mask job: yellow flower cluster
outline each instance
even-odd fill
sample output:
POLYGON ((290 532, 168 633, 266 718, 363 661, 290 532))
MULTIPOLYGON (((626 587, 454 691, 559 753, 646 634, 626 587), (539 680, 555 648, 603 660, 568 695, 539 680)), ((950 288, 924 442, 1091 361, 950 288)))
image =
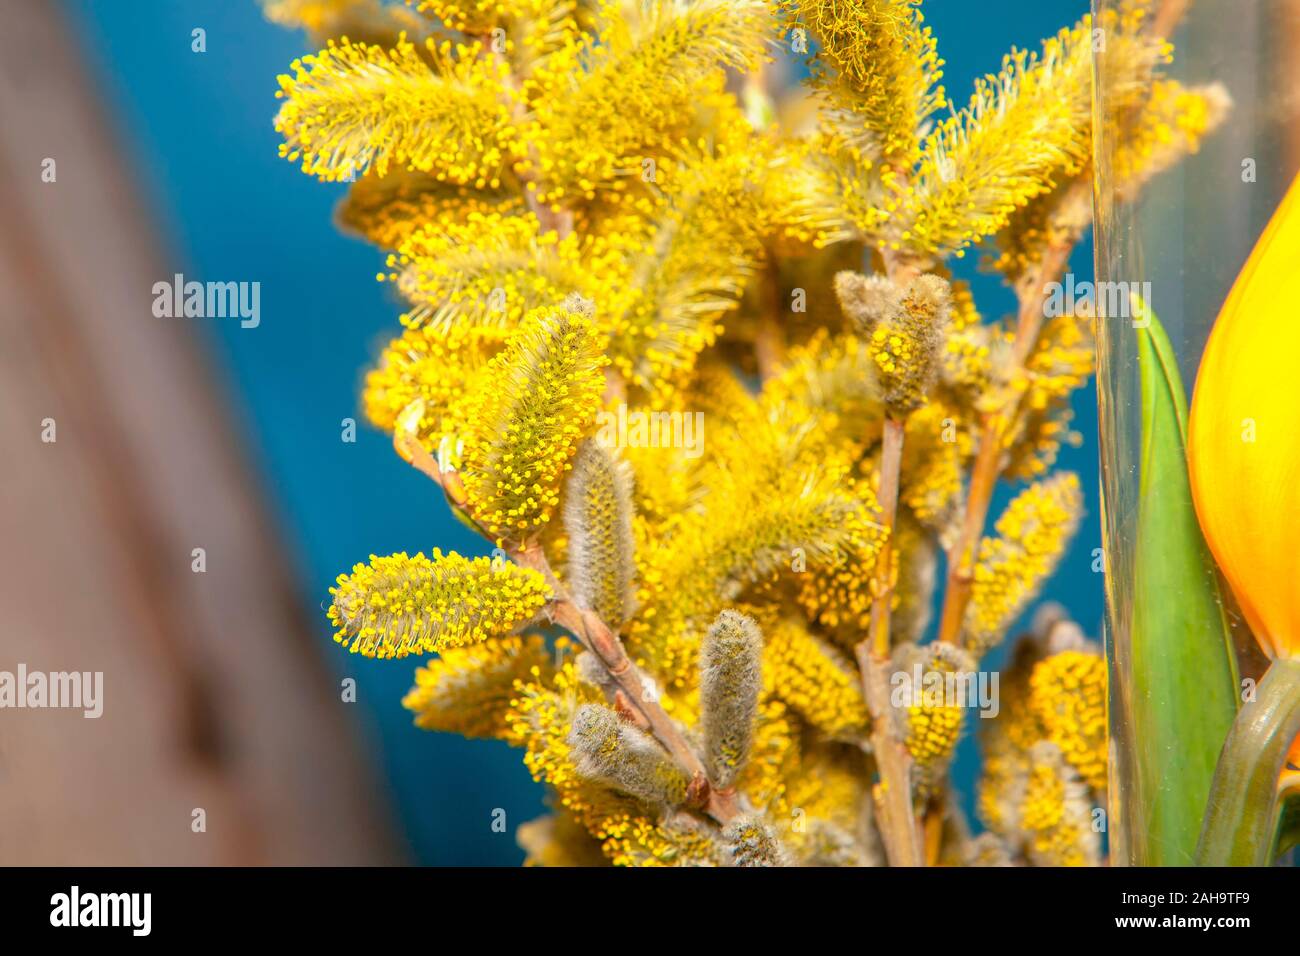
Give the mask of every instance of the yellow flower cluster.
POLYGON ((1035 666, 1030 678, 1029 708, 1042 730, 1043 737, 1057 746, 1063 756, 1095 791, 1105 791, 1107 771, 1107 675, 1105 659, 1098 654, 1081 651, 1064 651, 1045 658, 1035 666))
POLYGON ((935 40, 914 0, 780 0, 778 6, 785 15, 785 40, 806 41, 809 34, 819 42, 815 82, 825 90, 833 107, 848 114, 839 122, 859 157, 879 155, 891 164, 912 162, 917 152, 917 133, 929 115, 945 105, 944 89, 936 84, 943 74, 935 40))
POLYGON ((519 155, 521 136, 511 121, 511 107, 501 92, 507 73, 506 65, 482 55, 481 46, 426 42, 423 51, 404 38, 392 49, 342 40, 290 64, 295 74, 279 76, 281 105, 274 127, 286 138, 279 151, 284 158, 301 162, 303 172, 331 181, 351 179, 373 167, 381 177, 393 163, 433 174, 440 181, 497 189, 502 172, 519 155))
POLYGON ((968 107, 939 123, 926 140, 912 187, 902 199, 895 228, 898 242, 927 253, 961 255, 967 245, 1004 227, 1014 211, 1051 188, 1054 176, 1076 173, 1088 158, 1091 103, 1091 21, 1087 18, 1045 42, 1041 54, 1015 50, 1005 58, 1000 74, 978 81, 968 107))
POLYGON ((519 19, 537 18, 543 15, 554 5, 552 0, 417 0, 408 0, 416 5, 417 10, 441 21, 447 28, 469 34, 487 34, 494 27, 519 19))
POLYGON ((1197 152, 1204 137, 1221 123, 1232 104, 1226 90, 1220 83, 1189 89, 1173 79, 1161 79, 1152 84, 1149 98, 1120 141, 1113 158, 1111 171, 1115 181, 1119 199, 1129 199, 1148 181, 1185 156, 1197 152))
POLYGON ((602 347, 584 303, 568 301, 563 307, 536 309, 484 371, 494 384, 471 395, 468 439, 464 459, 463 481, 470 512, 492 535, 522 542, 546 525, 559 501, 560 486, 583 434, 591 428, 604 389, 602 347))
POLYGON ((1036 865, 1096 865, 1098 850, 1098 828, 1094 826, 1094 811, 1104 802, 1106 779, 1106 664, 1097 647, 1086 641, 1073 623, 1061 621, 1022 639, 1015 647, 1012 666, 1003 674, 1000 714, 983 729, 984 771, 978 789, 979 816, 1013 854, 1022 854, 1036 865))
POLYGON ((974 675, 975 662, 969 655, 952 645, 935 642, 920 648, 901 648, 895 660, 906 676, 906 685, 913 698, 901 713, 904 730, 904 742, 914 761, 921 784, 931 787, 946 769, 960 737, 966 705, 965 690, 974 675), (921 682, 919 686, 915 684, 915 667, 919 667, 921 682))
POLYGON ((363 410, 371 424, 391 434, 398 427, 399 417, 413 407, 417 408, 419 418, 410 423, 412 434, 432 453, 444 452, 454 456, 458 436, 463 436, 468 428, 467 387, 485 369, 488 359, 501 347, 494 340, 485 341, 477 331, 466 332, 448 331, 433 326, 408 330, 385 347, 377 364, 366 376, 362 396, 363 410))
POLYGON ((426 26, 418 15, 400 2, 380 0, 261 0, 266 18, 285 27, 305 29, 317 45, 323 45, 328 39, 349 36, 355 39, 394 41, 404 31, 414 34, 426 26))
POLYGON ((1009 478, 1039 478, 1054 464, 1061 444, 1078 442, 1078 437, 1069 427, 1072 416, 1070 401, 1074 391, 1086 384, 1095 367, 1093 320, 1090 314, 1072 312, 1049 319, 1042 329, 1038 342, 1013 386, 1022 391, 1020 416, 1002 439, 1009 459, 1005 472, 1009 478))
POLYGON ((630 181, 639 181, 684 146, 690 128, 682 121, 692 116, 696 98, 721 88, 723 76, 718 66, 746 68, 758 63, 770 24, 763 0, 699 0, 693 3, 646 4, 636 8, 611 0, 599 2, 596 28, 581 45, 549 56, 531 78, 537 92, 528 138, 533 155, 521 165, 526 176, 545 185, 536 189, 537 201, 552 207, 565 200, 595 199, 598 191, 620 191, 630 181))
POLYGON ((594 701, 598 692, 579 681, 571 662, 565 662, 552 682, 527 681, 516 684, 516 694, 507 717, 509 742, 525 748, 525 764, 535 779, 553 787, 559 807, 574 815, 601 845, 602 850, 614 865, 648 866, 717 865, 722 861, 715 841, 705 832, 659 824, 633 799, 614 792, 577 774, 567 737, 574 713, 581 703, 594 701))
POLYGON ((1077 475, 1061 473, 1029 486, 1010 503, 996 524, 997 537, 985 537, 980 545, 965 628, 965 644, 979 657, 1001 640, 1006 630, 1020 615, 1055 568, 1076 529, 1082 513, 1082 496, 1077 475))
POLYGON ((403 324, 468 325, 505 330, 519 326, 528 311, 559 302, 574 291, 610 302, 608 278, 623 276, 620 257, 601 240, 585 241, 575 233, 561 239, 555 231, 543 231, 535 216, 471 211, 461 220, 422 228, 411 233, 387 262, 394 271, 387 275, 412 307, 402 318, 403 324))
POLYGON ((385 249, 397 250, 413 233, 427 229, 426 223, 459 224, 468 221, 471 215, 483 216, 491 211, 503 216, 520 216, 525 208, 524 200, 506 190, 478 190, 473 187, 439 181, 433 174, 393 167, 383 176, 372 173, 359 178, 337 210, 337 219, 341 227, 385 249))
POLYGON ((1026 835, 1026 851, 1030 861, 1039 866, 1083 866, 1096 865, 1099 849, 1098 831, 1094 827, 1086 790, 1069 764, 1064 761, 1054 745, 1046 742, 1038 744, 1031 753, 1025 788, 1019 806, 1019 826, 1026 835))
POLYGON ((869 719, 859 680, 851 663, 830 645, 811 634, 799 622, 787 620, 768 630, 763 652, 763 679, 768 693, 780 699, 809 724, 831 739, 859 740, 866 730, 869 719))
POLYGON ((334 640, 367 657, 400 658, 410 654, 434 652, 505 635, 533 619, 549 599, 549 589, 538 572, 486 558, 469 559, 434 549, 430 557, 400 553, 384 557, 372 556, 368 564, 356 564, 350 574, 340 575, 330 592, 333 600, 327 614, 336 631, 334 640))
POLYGON ((546 679, 552 672, 552 657, 540 634, 520 637, 491 638, 478 644, 443 649, 438 657, 416 669, 414 687, 403 697, 402 706, 415 713, 415 725, 425 729, 458 733, 467 737, 499 738, 507 733, 506 715, 514 695, 516 681, 546 679))

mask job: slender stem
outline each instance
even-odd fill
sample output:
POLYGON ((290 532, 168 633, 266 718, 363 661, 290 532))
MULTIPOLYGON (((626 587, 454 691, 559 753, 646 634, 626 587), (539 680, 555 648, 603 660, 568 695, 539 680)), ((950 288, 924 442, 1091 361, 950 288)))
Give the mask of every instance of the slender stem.
POLYGON ((873 757, 880 780, 873 788, 877 824, 890 866, 924 866, 923 842, 913 806, 911 779, 912 760, 897 731, 889 693, 889 676, 892 669, 891 661, 874 656, 869 641, 861 641, 856 648, 856 657, 862 676, 864 695, 872 718, 871 741, 873 757))
MULTIPOLYGON (((949 551, 948 571, 937 640, 959 643, 966 611, 971 596, 974 568, 993 493, 1003 466, 1003 439, 1020 413, 1021 392, 1012 390, 1003 406, 985 412, 982 416, 979 447, 974 461, 959 538, 949 551)), ((1042 326, 1048 283, 1057 279, 1064 270, 1077 238, 1076 231, 1047 246, 1041 261, 1030 277, 1016 285, 1019 304, 1010 372, 1011 379, 1021 376, 1037 342, 1042 326)), ((1073 204, 1090 185, 1082 180, 1072 185, 1061 205, 1073 204)))
POLYGON ((887 416, 883 426, 879 490, 880 523, 886 536, 877 556, 875 572, 871 586, 872 604, 869 635, 873 653, 879 658, 887 658, 890 653, 890 615, 896 576, 893 554, 893 540, 896 521, 904 434, 904 423, 887 416))
POLYGON ((884 421, 878 495, 882 524, 887 536, 878 556, 872 583, 872 609, 868 637, 857 645, 856 652, 866 700, 872 719, 870 740, 879 781, 873 789, 879 827, 887 858, 892 866, 923 866, 922 844, 913 807, 911 779, 911 758, 898 733, 889 693, 890 653, 890 612, 896 576, 893 557, 893 534, 896 521, 904 432, 904 423, 888 417, 884 421))
POLYGON ((1211 786, 1196 859, 1200 866, 1266 866, 1271 863, 1277 822, 1278 784, 1289 747, 1300 732, 1300 659, 1282 658, 1273 661, 1257 688, 1257 699, 1242 706, 1222 749, 1211 786))

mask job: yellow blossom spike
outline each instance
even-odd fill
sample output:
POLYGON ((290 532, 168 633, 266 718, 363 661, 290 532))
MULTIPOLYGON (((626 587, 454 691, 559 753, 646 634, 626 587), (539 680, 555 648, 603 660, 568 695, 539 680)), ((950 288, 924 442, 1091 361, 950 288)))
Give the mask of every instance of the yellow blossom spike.
POLYGON ((366 376, 362 396, 362 406, 368 421, 389 434, 398 429, 400 419, 410 433, 433 454, 457 455, 456 444, 467 430, 467 396, 491 355, 500 349, 500 344, 474 332, 447 334, 438 328, 409 329, 385 347, 376 366, 366 376), (399 418, 417 401, 421 403, 417 419, 407 422, 399 418))
POLYGON ((917 135, 927 117, 945 104, 944 88, 937 85, 942 73, 933 33, 925 26, 916 0, 779 0, 778 10, 785 15, 784 30, 787 40, 810 33, 819 43, 813 81, 825 91, 833 108, 846 115, 837 124, 847 130, 860 155, 881 158, 892 164, 909 165, 917 153, 917 135))
POLYGON ((401 699, 403 707, 415 713, 415 725, 423 729, 458 733, 468 737, 503 737, 508 731, 506 715, 515 692, 515 680, 547 679, 552 672, 552 656, 541 636, 535 634, 522 637, 491 638, 478 644, 448 648, 416 670, 414 687, 401 699))
POLYGON ((1300 300, 1300 177, 1296 178, 1264 231, 1233 286, 1211 332, 1198 371, 1188 427, 1188 463, 1195 510, 1210 549, 1228 581, 1260 647, 1271 657, 1300 656, 1300 553, 1294 518, 1300 511, 1300 433, 1296 416, 1300 403, 1300 379, 1295 370, 1295 356, 1300 353, 1300 325, 1294 320, 1294 303, 1300 300))
POLYGON ((1094 318, 1082 312, 1070 312, 1057 315, 1047 321, 1015 387, 1023 389, 1020 414, 1015 425, 1002 439, 1007 453, 1006 477, 1014 479, 1039 478, 1055 463, 1061 444, 1077 445, 1082 438, 1069 427, 1072 419, 1071 401, 1073 393, 1087 383, 1095 368, 1094 318))
POLYGON ((769 629, 763 652, 763 677, 767 692, 783 701, 809 724, 825 735, 834 739, 855 740, 865 733, 870 720, 854 666, 831 646, 806 630, 804 626, 794 620, 786 620, 769 629))
POLYGON ((373 172, 359 178, 336 209, 336 220, 343 230, 363 238, 385 249, 396 250, 415 232, 432 223, 466 223, 472 214, 485 215, 492 212, 505 216, 520 216, 526 207, 523 198, 503 185, 501 189, 481 189, 440 181, 433 174, 391 167, 383 177, 373 172))
POLYGON ((882 399, 890 415, 900 421, 925 403, 937 380, 941 366, 951 298, 949 283, 940 276, 929 274, 919 276, 905 290, 897 288, 889 279, 878 275, 868 277, 850 271, 836 275, 835 285, 842 307, 862 335, 875 362, 882 399))
POLYGON ((589 304, 575 298, 561 306, 535 310, 484 372, 493 384, 474 393, 464 459, 463 481, 470 512, 495 536, 523 542, 538 533, 548 522, 559 500, 562 481, 581 438, 592 427, 604 387, 602 345, 593 328, 589 304))
POLYGON ((1205 137, 1221 124, 1231 108, 1231 98, 1222 83, 1189 88, 1173 79, 1161 79, 1151 85, 1149 97, 1118 142, 1111 169, 1115 184, 1117 202, 1129 202, 1146 183, 1187 155, 1196 153, 1205 137))
POLYGON ((539 97, 528 139, 536 154, 535 167, 546 187, 538 190, 538 200, 549 205, 565 198, 590 198, 621 189, 628 178, 652 175, 644 162, 670 158, 701 98, 723 88, 725 67, 748 68, 760 61, 771 23, 763 0, 703 0, 630 5, 612 0, 600 0, 596 25, 586 43, 570 55, 555 55, 532 78, 544 95, 539 97))
POLYGON ((285 138, 279 153, 290 160, 301 159, 303 172, 334 182, 360 176, 373 166, 381 177, 392 163, 431 173, 441 181, 495 188, 504 169, 519 154, 519 133, 512 124, 505 84, 508 65, 483 55, 476 44, 454 53, 449 42, 437 45, 429 39, 423 53, 403 37, 392 50, 343 39, 294 63, 294 74, 279 76, 282 104, 274 126, 285 138))
POLYGON ((959 253, 969 244, 1002 228, 1016 208, 1051 189, 1053 177, 1075 174, 1089 157, 1091 118, 1092 33, 1090 17, 1044 42, 1041 55, 1018 50, 1008 54, 998 75, 977 80, 969 106, 940 123, 926 139, 912 188, 903 200, 896 226, 897 240, 926 255, 959 253))
POLYGON ((1036 664, 1030 676, 1029 706, 1046 739, 1057 745, 1065 759, 1076 769, 1086 783, 1096 791, 1105 792, 1107 765, 1107 677, 1106 662, 1100 654, 1083 651, 1065 651, 1050 656, 1036 664))
POLYGON ((284 27, 304 29, 317 45, 346 36, 371 42, 381 42, 386 45, 396 41, 402 32, 419 33, 427 26, 415 13, 401 3, 381 0, 262 0, 263 13, 268 20, 284 27))
POLYGON ((1024 850, 1031 863, 1037 866, 1095 866, 1099 864, 1099 836, 1093 825, 1093 808, 1085 786, 1054 744, 1044 741, 1031 750, 1022 793, 1018 803, 1018 828, 1024 841, 1024 850))
POLYGON ((539 572, 486 558, 469 559, 435 549, 429 557, 400 553, 385 557, 372 556, 368 564, 356 564, 350 574, 340 575, 334 588, 328 617, 336 629, 335 640, 368 657, 399 658, 415 653, 435 652, 506 635, 534 618, 549 598, 549 590, 539 572))
POLYGON ((527 853, 524 866, 559 867, 609 867, 611 862, 604 855, 600 844, 572 814, 562 812, 544 816, 520 825, 516 834, 517 844, 527 853))
POLYGON ((574 233, 562 239, 555 233, 544 231, 534 214, 509 215, 499 211, 471 212, 461 221, 440 221, 412 231, 387 263, 394 271, 386 275, 412 307, 401 319, 408 326, 434 325, 445 328, 473 326, 506 330, 518 326, 528 311, 552 304, 575 292, 614 307, 626 275, 620 254, 598 239, 585 239, 574 233))
POLYGON ((1050 478, 1027 487, 1008 506, 996 524, 997 537, 985 537, 981 542, 965 624, 965 644, 978 658, 1000 641, 1006 630, 1021 614, 1053 571, 1073 536, 1082 514, 1082 497, 1077 476, 1070 473, 1060 473, 1050 478))
POLYGON ((527 20, 541 16, 556 5, 554 0, 407 0, 420 12, 441 21, 449 29, 473 35, 487 35, 493 28, 519 20, 527 20))
POLYGON ((510 742, 525 748, 525 763, 534 779, 554 787, 558 805, 573 814, 601 845, 602 851, 615 866, 718 866, 723 858, 715 839, 703 826, 679 818, 671 824, 655 821, 640 801, 579 774, 568 739, 576 710, 585 703, 595 703, 600 692, 581 683, 570 661, 558 670, 554 681, 530 680, 520 685, 508 718, 511 726, 510 742))
POLYGON ((896 666, 907 677, 902 686, 910 690, 903 708, 897 712, 902 726, 904 743, 913 759, 919 785, 923 791, 938 784, 946 770, 960 737, 967 703, 966 689, 974 678, 976 664, 971 655, 951 644, 935 642, 923 647, 901 646, 895 655, 896 666), (920 685, 915 683, 919 673, 920 685))
POLYGON ((757 224, 765 217, 759 185, 767 177, 760 158, 743 151, 691 157, 677 169, 663 174, 664 206, 648 225, 648 235, 629 258, 627 303, 610 323, 613 363, 632 385, 661 390, 677 383, 693 368, 698 354, 717 340, 720 320, 738 305, 761 252, 761 237, 757 224))

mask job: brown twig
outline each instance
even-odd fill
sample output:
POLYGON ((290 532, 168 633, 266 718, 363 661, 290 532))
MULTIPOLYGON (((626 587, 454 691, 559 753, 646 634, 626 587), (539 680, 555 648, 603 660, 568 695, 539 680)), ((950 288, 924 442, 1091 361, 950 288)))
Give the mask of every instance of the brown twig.
MULTIPOLYGON (((720 824, 726 824, 740 812, 735 791, 717 790, 710 785, 702 762, 687 742, 676 724, 659 703, 652 684, 631 660, 617 634, 593 611, 579 608, 551 569, 541 546, 533 545, 526 547, 506 547, 506 551, 515 562, 542 574, 553 594, 548 606, 552 620, 567 630, 604 665, 617 691, 612 697, 615 705, 630 706, 640 715, 634 722, 645 726, 691 778, 692 805, 720 824)), ((463 487, 455 472, 442 470, 431 454, 413 437, 399 430, 393 439, 398 454, 437 483, 453 508, 469 517, 463 487)), ((496 537, 475 520, 475 525, 486 538, 493 541, 496 537)))
POLYGON ((888 658, 880 658, 873 654, 868 640, 856 646, 856 658, 862 675, 863 691, 872 720, 870 741, 879 779, 872 789, 877 823, 888 862, 892 866, 924 866, 921 836, 913 806, 911 779, 912 759, 898 733, 890 699, 889 682, 892 665, 888 658))
POLYGON ((868 637, 857 645, 856 651, 865 697, 872 717, 871 744, 879 782, 873 789, 882 841, 890 864, 894 866, 922 866, 912 801, 911 759, 898 734, 888 694, 890 663, 890 616, 896 573, 893 555, 893 534, 896 521, 904 432, 904 423, 886 416, 883 430, 879 486, 880 522, 887 536, 879 552, 871 586, 872 604, 868 637))
MULTIPOLYGON (((1003 441, 1020 413, 1022 390, 1008 389, 1004 402, 981 416, 979 447, 972 468, 965 509, 959 537, 948 552, 948 570, 937 640, 952 643, 960 642, 965 613, 970 601, 975 564, 993 493, 1004 464, 1003 441)), ((1010 382, 1022 376, 1041 332, 1048 292, 1045 286, 1061 276, 1087 218, 1083 218, 1082 225, 1067 232, 1048 245, 1041 260, 1030 276, 1015 285, 1019 302, 1016 329, 1008 375, 1010 382)), ((1088 200, 1091 193, 1091 182, 1086 176, 1074 181, 1061 200, 1061 208, 1072 208, 1088 200)))
POLYGON ((872 602, 868 641, 875 656, 884 658, 890 655, 890 627, 891 605, 896 579, 893 542, 897 513, 904 433, 904 424, 888 416, 884 420, 882 437, 878 499, 880 511, 880 524, 886 536, 877 556, 876 566, 871 584, 872 602))

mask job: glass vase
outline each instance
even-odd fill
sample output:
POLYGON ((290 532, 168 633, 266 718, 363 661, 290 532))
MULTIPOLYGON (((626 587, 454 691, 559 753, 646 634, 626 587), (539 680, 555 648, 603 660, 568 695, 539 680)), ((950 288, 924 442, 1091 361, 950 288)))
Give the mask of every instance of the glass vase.
POLYGON ((1243 678, 1258 677, 1264 665, 1221 574, 1202 546, 1187 484, 1159 458, 1162 401, 1169 421, 1181 425, 1175 393, 1180 389, 1189 404, 1207 340, 1231 287, 1300 168, 1300 0, 1205 0, 1152 4, 1152 25, 1172 42, 1174 56, 1165 73, 1190 89, 1217 83, 1214 101, 1224 112, 1194 153, 1159 173, 1138 191, 1126 190, 1123 178, 1133 114, 1111 66, 1124 51, 1105 48, 1104 18, 1126 14, 1133 0, 1093 0, 1094 24, 1104 30, 1095 40, 1095 261, 1099 354, 1098 381, 1110 692, 1111 769, 1108 817, 1112 863, 1120 865, 1174 865, 1194 862, 1197 800, 1203 806, 1217 753, 1212 738, 1223 718, 1222 682, 1206 678, 1202 687, 1180 651, 1207 638, 1215 613, 1222 617, 1235 690, 1243 678), (1196 561, 1203 559, 1207 580, 1196 581, 1196 561), (1218 607, 1207 613, 1205 594, 1213 595, 1218 607), (1199 699, 1211 716, 1189 710, 1199 699))

